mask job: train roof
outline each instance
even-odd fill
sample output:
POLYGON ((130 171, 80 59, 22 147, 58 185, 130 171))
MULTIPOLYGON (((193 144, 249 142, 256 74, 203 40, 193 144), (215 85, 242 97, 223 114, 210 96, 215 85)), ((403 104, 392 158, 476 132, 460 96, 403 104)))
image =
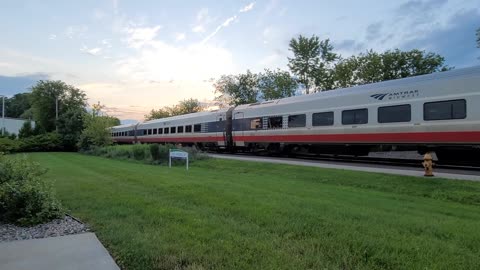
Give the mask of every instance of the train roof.
POLYGON ((306 95, 295 96, 291 97, 249 104, 240 105, 235 109, 246 109, 252 107, 258 107, 275 105, 280 104, 286 104, 294 102, 299 102, 314 99, 336 97, 348 95, 353 93, 358 94, 369 91, 393 87, 400 87, 423 82, 433 80, 444 79, 467 76, 480 76, 480 66, 475 66, 473 67, 465 68, 423 75, 374 83, 336 89, 327 91, 323 91, 306 95))

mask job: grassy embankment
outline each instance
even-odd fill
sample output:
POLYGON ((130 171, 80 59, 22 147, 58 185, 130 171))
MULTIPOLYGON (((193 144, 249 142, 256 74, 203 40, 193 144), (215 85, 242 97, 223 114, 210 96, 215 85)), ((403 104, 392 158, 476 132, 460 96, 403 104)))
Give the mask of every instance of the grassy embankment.
POLYGON ((122 268, 131 269, 389 269, 476 269, 480 264, 480 183, 418 178, 303 167, 209 159, 199 161, 187 172, 183 167, 169 168, 69 153, 36 153, 29 156, 49 169, 48 176, 55 179, 58 195, 65 207, 74 215, 89 223, 122 268))

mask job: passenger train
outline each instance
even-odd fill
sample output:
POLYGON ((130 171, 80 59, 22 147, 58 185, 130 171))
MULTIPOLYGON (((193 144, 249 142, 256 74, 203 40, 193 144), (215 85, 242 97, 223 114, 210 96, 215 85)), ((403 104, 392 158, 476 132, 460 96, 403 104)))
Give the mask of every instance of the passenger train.
POLYGON ((234 151, 261 151, 289 153, 294 152, 303 152, 361 156, 376 148, 403 150, 416 150, 421 154, 434 150, 441 163, 462 160, 479 160, 480 148, 480 66, 358 86, 342 89, 236 106, 212 111, 195 113, 148 121, 134 125, 126 125, 116 126, 111 129, 113 140, 118 143, 179 143, 183 145, 194 145, 202 149, 210 149, 234 151))

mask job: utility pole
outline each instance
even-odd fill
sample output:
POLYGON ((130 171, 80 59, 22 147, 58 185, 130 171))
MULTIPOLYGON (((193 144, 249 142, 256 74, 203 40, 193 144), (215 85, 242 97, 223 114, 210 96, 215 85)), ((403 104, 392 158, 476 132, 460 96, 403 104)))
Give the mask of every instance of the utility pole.
POLYGON ((55 101, 56 105, 56 119, 55 117, 56 121, 55 124, 56 126, 56 130, 58 134, 58 102, 59 100, 57 95, 56 97, 56 103, 55 101))
POLYGON ((4 95, 0 95, 2 96, 2 136, 4 136, 5 132, 5 97, 4 95))

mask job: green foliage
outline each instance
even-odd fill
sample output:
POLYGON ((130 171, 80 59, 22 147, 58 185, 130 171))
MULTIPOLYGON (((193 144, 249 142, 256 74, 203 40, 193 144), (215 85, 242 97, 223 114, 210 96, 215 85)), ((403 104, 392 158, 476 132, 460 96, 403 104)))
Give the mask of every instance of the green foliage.
POLYGON ((0 222, 14 223, 21 225, 32 225, 45 222, 61 216, 60 205, 54 195, 51 185, 40 178, 47 172, 38 165, 28 160, 26 156, 6 157, 0 155, 0 222))
POLYGON ((86 106, 86 96, 84 92, 76 88, 61 81, 44 81, 40 80, 36 85, 32 87, 32 91, 30 95, 30 100, 32 108, 33 116, 37 126, 41 127, 46 133, 55 130, 56 126, 55 120, 56 118, 56 101, 58 98, 59 116, 60 116, 70 110, 83 110, 86 106))
POLYGON ((345 59, 339 61, 335 68, 335 83, 334 88, 342 87, 346 87, 389 80, 421 75, 428 74, 436 72, 449 70, 450 68, 443 65, 444 61, 443 57, 434 53, 417 50, 405 51, 397 50, 391 51, 387 51, 383 53, 378 53, 371 50, 365 53, 345 59))
POLYGON ((83 150, 87 150, 91 148, 104 146, 109 145, 113 143, 111 136, 110 129, 109 128, 113 126, 118 125, 118 119, 113 117, 107 116, 96 116, 88 114, 84 114, 84 123, 85 127, 82 132, 79 139, 78 143, 78 147, 83 150))
POLYGON ((278 69, 273 71, 265 68, 265 72, 258 75, 258 88, 261 94, 261 97, 265 100, 271 100, 294 96, 297 89, 298 85, 297 81, 291 76, 289 72, 278 69))
POLYGON ((224 75, 219 78, 214 84, 215 94, 219 94, 218 95, 215 100, 232 105, 239 105, 243 104, 254 103, 258 101, 259 92, 258 85, 258 75, 253 73, 249 69, 245 74, 231 75, 224 75))
POLYGON ((335 53, 333 51, 333 47, 328 39, 320 41, 319 37, 314 35, 309 38, 299 35, 298 38, 292 38, 289 44, 289 49, 293 52, 294 56, 293 58, 288 58, 289 63, 288 65, 293 74, 297 75, 299 77, 298 81, 304 85, 307 94, 309 94, 311 89, 315 90, 316 89, 321 90, 328 89, 332 83, 332 78, 333 74, 331 70, 333 63, 340 57, 335 53))
POLYGON ((22 127, 19 131, 18 137, 20 138, 20 139, 29 137, 34 135, 34 131, 32 127, 32 125, 30 121, 25 121, 22 126, 22 127))
POLYGON ((21 148, 21 145, 20 141, 8 138, 9 137, 0 137, 0 153, 12 153, 19 152, 21 148))
MULTIPOLYGON (((32 117, 30 99, 30 93, 18 93, 20 94, 16 94, 12 97, 5 100, 5 112, 6 116, 13 118, 18 118, 31 119, 32 117)), ((0 108, 2 104, 0 102, 0 108)))
POLYGON ((200 102, 196 99, 191 98, 181 101, 177 105, 173 106, 168 106, 161 108, 157 110, 153 109, 151 111, 148 115, 145 115, 145 121, 164 118, 173 116, 186 114, 198 112, 202 111, 203 109, 200 102))
MULTIPOLYGON (((102 147, 96 147, 83 152, 90 155, 100 156, 115 159, 140 161, 149 164, 168 164, 169 150, 177 147, 171 144, 162 145, 158 144, 135 144, 133 145, 117 145, 102 147)), ((196 148, 186 147, 182 147, 181 149, 188 152, 190 161, 205 159, 207 156, 200 152, 196 148)))
POLYGON ((64 149, 70 151, 77 149, 77 144, 79 140, 84 127, 84 120, 86 112, 84 108, 73 108, 69 109, 61 115, 60 115, 57 123, 58 127, 58 134, 60 135, 64 149))
POLYGON ((20 141, 20 148, 17 152, 43 152, 60 151, 64 150, 62 143, 61 137, 55 131, 50 133, 46 133, 33 136, 25 138, 20 141))

